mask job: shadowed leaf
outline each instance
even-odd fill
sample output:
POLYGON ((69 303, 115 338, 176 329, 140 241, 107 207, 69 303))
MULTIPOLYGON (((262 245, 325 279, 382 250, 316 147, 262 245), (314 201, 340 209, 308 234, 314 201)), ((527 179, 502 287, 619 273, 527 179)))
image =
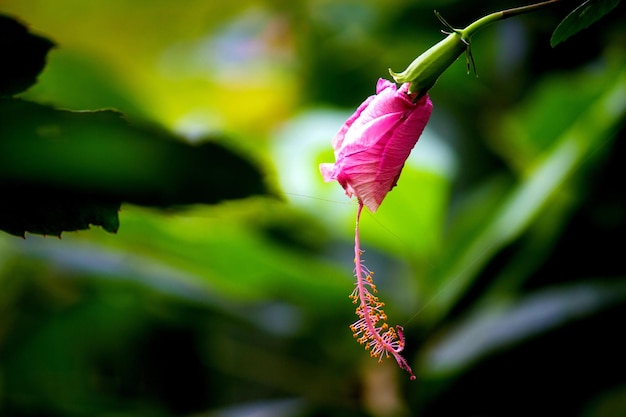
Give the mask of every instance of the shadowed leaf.
POLYGON ((102 226, 108 232, 115 233, 119 226, 118 212, 120 208, 120 201, 105 201, 89 195, 31 186, 27 186, 16 188, 0 186, 0 192, 2 196, 0 203, 0 229, 17 236, 25 237, 26 232, 45 235, 59 236, 65 231, 74 231, 90 229, 90 225, 102 226))
POLYGON ((19 93, 27 89, 35 83, 38 75, 44 67, 47 53, 55 44, 46 38, 29 33, 26 27, 10 17, 0 15, 0 70, 0 96, 7 96, 19 93))
POLYGON ((163 130, 132 125, 126 122, 119 113, 112 111, 84 112, 70 112, 16 99, 0 99, 0 191, 3 196, 2 228, 14 234, 22 235, 24 230, 36 233, 60 234, 62 230, 82 229, 85 222, 104 225, 106 230, 113 231, 117 225, 110 210, 116 210, 120 202, 162 207, 190 204, 213 204, 224 200, 241 198, 267 193, 262 174, 257 167, 233 152, 216 143, 206 142, 193 146, 182 142, 163 130), (42 201, 49 201, 57 209, 64 207, 64 213, 55 216, 43 213, 42 201), (106 202, 104 206, 92 207, 93 201, 106 202), (32 218, 20 217, 20 214, 39 213, 32 218), (48 218, 46 226, 37 222, 48 218))

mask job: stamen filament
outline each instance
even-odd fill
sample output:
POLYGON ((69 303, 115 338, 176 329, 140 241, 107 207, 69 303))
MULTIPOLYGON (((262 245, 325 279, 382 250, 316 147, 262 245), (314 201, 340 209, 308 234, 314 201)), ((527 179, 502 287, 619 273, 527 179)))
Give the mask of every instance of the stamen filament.
POLYGON ((370 351, 371 356, 377 358, 380 363, 383 357, 393 356, 400 367, 411 374, 411 380, 415 379, 412 369, 400 354, 403 350, 405 345, 402 326, 390 327, 386 322, 387 316, 383 310, 384 304, 375 295, 377 290, 373 280, 373 272, 366 267, 361 259, 362 250, 360 248, 359 223, 363 204, 360 200, 356 218, 355 237, 355 256, 354 260, 355 266, 356 287, 350 297, 357 306, 356 313, 359 319, 350 326, 357 341, 370 351))

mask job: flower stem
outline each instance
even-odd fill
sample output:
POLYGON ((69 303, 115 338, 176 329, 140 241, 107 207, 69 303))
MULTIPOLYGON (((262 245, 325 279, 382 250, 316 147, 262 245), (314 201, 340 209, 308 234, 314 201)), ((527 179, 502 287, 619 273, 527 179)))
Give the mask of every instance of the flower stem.
POLYGON ((453 27, 445 21, 437 11, 434 12, 438 18, 446 27, 448 31, 443 31, 448 36, 413 60, 405 70, 399 73, 389 70, 390 74, 397 83, 410 83, 409 94, 417 93, 418 98, 424 95, 429 90, 448 67, 453 64, 464 51, 467 55, 468 71, 469 73, 470 63, 474 66, 470 45, 471 37, 482 28, 494 22, 555 4, 565 0, 550 0, 537 3, 492 13, 477 20, 463 29, 458 29, 453 27))
POLYGON ((564 0, 551 0, 525 6, 514 8, 492 13, 477 20, 463 29, 458 31, 464 39, 469 40, 469 38, 479 30, 491 23, 508 18, 532 11, 558 3, 564 0))

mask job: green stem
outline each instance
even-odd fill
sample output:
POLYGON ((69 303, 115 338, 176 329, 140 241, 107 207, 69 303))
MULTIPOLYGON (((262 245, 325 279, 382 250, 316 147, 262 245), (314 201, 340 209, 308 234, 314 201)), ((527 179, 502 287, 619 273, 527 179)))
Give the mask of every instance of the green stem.
POLYGON ((550 0, 539 3, 514 8, 492 13, 477 20, 462 30, 457 31, 467 40, 479 30, 489 24, 494 22, 529 12, 561 2, 562 0, 550 0))
POLYGON ((489 24, 494 22, 549 6, 564 0, 550 0, 530 5, 514 8, 492 13, 477 20, 463 29, 455 29, 450 25, 435 11, 438 18, 450 31, 445 32, 448 36, 416 58, 403 72, 399 73, 389 70, 390 74, 397 83, 410 83, 408 94, 417 93, 416 99, 425 94, 435 83, 439 77, 464 51, 467 55, 468 69, 474 65, 470 47, 471 37, 478 31, 489 24))

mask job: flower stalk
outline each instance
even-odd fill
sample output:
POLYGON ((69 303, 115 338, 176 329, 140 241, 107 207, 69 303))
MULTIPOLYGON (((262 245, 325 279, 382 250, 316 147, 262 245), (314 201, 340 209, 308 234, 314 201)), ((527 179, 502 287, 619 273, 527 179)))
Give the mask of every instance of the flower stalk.
POLYGON ((436 16, 448 30, 442 32, 448 36, 416 58, 404 71, 397 73, 389 69, 391 75, 397 83, 410 83, 409 94, 416 93, 418 98, 424 95, 429 89, 433 87, 437 80, 449 66, 456 61, 461 54, 465 51, 467 58, 468 71, 473 59, 471 53, 471 39, 478 31, 491 23, 532 11, 557 3, 563 0, 550 0, 530 5, 514 8, 492 13, 477 20, 463 29, 454 28, 445 21, 439 13, 435 11, 436 16))

